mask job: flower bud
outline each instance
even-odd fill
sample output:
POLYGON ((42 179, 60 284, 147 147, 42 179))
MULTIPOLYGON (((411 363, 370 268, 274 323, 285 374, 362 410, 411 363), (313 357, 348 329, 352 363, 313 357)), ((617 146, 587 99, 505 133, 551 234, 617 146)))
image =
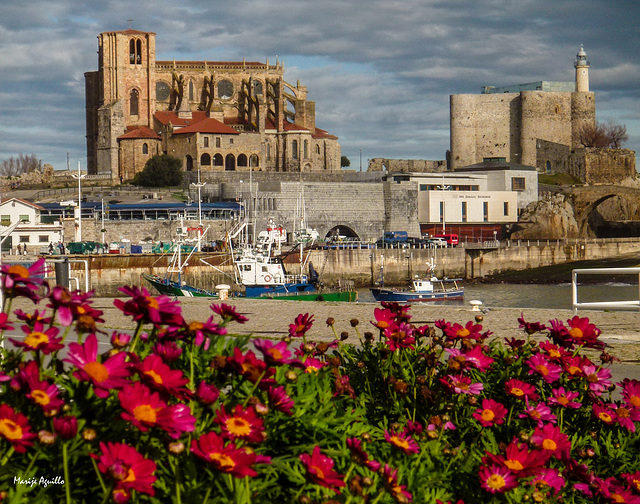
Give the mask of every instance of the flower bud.
POLYGON ((62 438, 66 440, 71 439, 76 436, 77 432, 77 418, 74 416, 66 416, 54 418, 53 423, 54 431, 62 438))
POLYGON ((355 328, 359 323, 359 320, 354 318, 350 320, 350 325, 355 328))
POLYGON ((95 430, 88 428, 83 430, 81 434, 82 438, 86 441, 92 441, 96 438, 97 434, 95 430))
POLYGON ((38 438, 40 442, 41 443, 45 445, 51 445, 55 442, 56 434, 53 433, 45 430, 41 430, 38 434, 38 438))
POLYGON ((294 382, 297 380, 298 376, 296 372, 292 370, 288 370, 285 374, 285 378, 289 381, 294 382))
POLYGON ((333 326, 335 323, 335 319, 333 317, 329 317, 328 319, 327 317, 326 323, 328 327, 333 326))
POLYGON ((168 445, 168 451, 173 454, 177 455, 183 452, 185 448, 184 442, 176 441, 174 442, 170 442, 168 445))

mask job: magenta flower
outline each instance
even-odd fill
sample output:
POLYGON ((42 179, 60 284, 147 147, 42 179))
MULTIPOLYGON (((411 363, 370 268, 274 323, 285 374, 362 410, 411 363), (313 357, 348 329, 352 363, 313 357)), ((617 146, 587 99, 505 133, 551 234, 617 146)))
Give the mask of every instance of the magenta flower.
POLYGON ((532 385, 523 381, 516 379, 509 379, 505 384, 505 389, 508 395, 510 395, 518 399, 523 400, 527 399, 536 400, 538 399, 538 395, 536 392, 536 388, 532 385))
POLYGON ((16 411, 11 406, 4 404, 0 404, 0 440, 3 439, 9 442, 17 453, 25 453, 27 448, 33 445, 33 440, 38 436, 32 432, 27 417, 16 411))
POLYGON ((61 338, 57 337, 59 330, 55 327, 44 328, 43 323, 39 321, 34 324, 33 329, 24 324, 21 328, 26 335, 22 341, 11 338, 9 339, 15 346, 24 348, 29 351, 41 351, 47 355, 64 347, 61 343, 61 338))
POLYGON ((553 491, 553 494, 557 494, 563 488, 566 483, 565 479, 560 474, 558 470, 554 468, 543 468, 538 474, 533 477, 530 481, 531 486, 538 488, 545 494, 547 488, 553 491))
POLYGON ((634 422, 640 421, 640 409, 626 407, 622 405, 617 405, 615 404, 611 406, 615 409, 618 424, 629 431, 635 433, 636 431, 636 427, 634 422))
POLYGON ((405 503, 412 502, 412 494, 406 490, 406 485, 400 485, 397 477, 398 469, 393 469, 386 463, 382 471, 381 478, 386 489, 394 499, 397 502, 401 502, 405 503))
POLYGON ((316 445, 311 454, 303 453, 299 457, 306 469, 308 478, 314 483, 327 488, 339 494, 340 492, 338 489, 345 486, 344 477, 333 470, 334 462, 331 458, 321 453, 320 447, 316 445))
POLYGON ((593 416, 608 425, 614 425, 617 421, 617 415, 615 409, 609 405, 602 403, 594 403, 592 407, 593 416))
POLYGON ((371 324, 383 331, 389 327, 396 322, 397 315, 393 311, 389 309, 375 308, 374 313, 375 322, 371 321, 371 324))
POLYGON ((291 351, 288 350, 288 345, 285 341, 281 341, 275 344, 271 340, 261 339, 255 339, 253 342, 254 346, 262 353, 266 362, 270 365, 281 365, 290 363, 292 358, 291 351))
POLYGON ((230 414, 226 412, 224 405, 216 412, 216 418, 214 418, 214 422, 220 425, 223 437, 233 440, 240 439, 252 443, 258 443, 263 442, 266 436, 262 419, 257 416, 255 408, 251 405, 245 409, 242 405, 238 404, 230 414))
POLYGON ((570 391, 565 391, 564 387, 560 387, 556 389, 552 389, 552 397, 549 396, 548 403, 558 405, 564 408, 568 408, 577 409, 581 407, 581 403, 575 402, 574 399, 578 398, 580 394, 578 392, 570 391))
POLYGON ((454 348, 447 348, 445 351, 453 358, 462 365, 462 369, 473 368, 480 370, 481 372, 485 372, 489 370, 491 365, 494 361, 494 359, 484 354, 482 345, 476 345, 470 350, 466 352, 460 349, 454 348))
POLYGON ((406 429, 401 432, 390 431, 384 430, 384 439, 389 443, 402 451, 408 455, 420 453, 420 447, 413 437, 407 433, 406 429))
POLYGON ((313 324, 314 320, 312 314, 311 316, 307 313, 303 314, 299 314, 296 318, 293 324, 289 324, 289 335, 292 337, 304 337, 307 332, 309 331, 313 324))
POLYGON ((178 347, 174 341, 166 340, 168 341, 158 342, 153 346, 152 351, 154 354, 160 356, 164 362, 170 363, 178 359, 182 353, 182 348, 178 347))
POLYGON ((525 321, 523 313, 521 311, 521 317, 517 319, 519 323, 519 328, 524 328, 525 332, 530 335, 546 330, 547 328, 545 325, 538 322, 530 323, 525 321))
POLYGON ((53 424, 54 432, 64 439, 67 440, 74 438, 77 434, 78 428, 77 418, 73 416, 54 417, 53 424))
POLYGON ((486 427, 503 424, 508 411, 502 404, 492 399, 485 398, 482 402, 482 406, 475 411, 472 415, 482 426, 486 427))
POLYGON ((213 385, 206 383, 203 379, 200 383, 196 392, 196 398, 203 403, 209 405, 214 403, 218 400, 220 393, 218 389, 213 385))
POLYGON ((527 399, 524 413, 519 414, 519 418, 530 418, 537 422, 537 425, 539 428, 543 426, 545 422, 555 423, 557 419, 556 415, 553 414, 550 409, 545 403, 541 402, 534 405, 530 405, 527 399))
POLYGON ((353 438, 347 438, 346 443, 347 447, 351 453, 353 458, 361 465, 368 467, 372 471, 376 472, 380 469, 381 465, 380 463, 376 461, 369 458, 369 454, 363 450, 361 439, 353 438))
POLYGON ((284 413, 288 415, 292 415, 293 414, 292 410, 294 406, 294 402, 287 394, 284 387, 280 386, 276 387, 270 386, 267 390, 267 392, 269 403, 273 408, 284 413))
POLYGON ((125 302, 119 299, 114 300, 114 305, 126 315, 132 316, 133 320, 156 325, 168 325, 179 326, 183 324, 180 305, 178 301, 173 301, 167 296, 162 295, 157 297, 151 296, 147 289, 132 286, 119 288, 119 291, 133 298, 125 302))
POLYGON ((583 366, 582 370, 587 380, 589 389, 597 395, 599 396, 611 386, 611 370, 604 368, 598 368, 591 364, 589 365, 583 366))
POLYGON ((29 361, 24 368, 18 373, 16 381, 22 388, 22 384, 26 385, 28 389, 26 397, 40 405, 45 412, 51 412, 58 411, 65 402, 59 396, 60 390, 57 385, 44 381, 40 381, 40 372, 38 366, 35 361, 29 361))
POLYGON ((185 377, 180 369, 172 369, 164 362, 160 356, 154 354, 150 354, 145 357, 144 361, 140 362, 136 355, 132 355, 133 362, 132 366, 138 373, 142 381, 150 387, 163 393, 167 396, 174 396, 183 399, 187 399, 191 396, 191 392, 184 386, 189 382, 189 378, 185 377))
POLYGON ((478 475, 480 480, 480 484, 482 488, 493 494, 498 493, 504 493, 518 486, 517 480, 515 476, 507 467, 495 464, 491 464, 490 466, 481 466, 478 475))
POLYGON ((569 458, 571 443, 567 435, 562 432, 559 428, 551 424, 546 424, 541 428, 539 427, 535 429, 534 433, 531 437, 531 442, 550 455, 558 459, 565 459, 569 458))
POLYGON ((93 383, 95 395, 101 398, 106 398, 112 389, 120 389, 128 383, 127 378, 131 375, 130 364, 125 362, 127 356, 125 352, 120 352, 109 358, 103 363, 98 362, 97 358, 98 352, 98 345, 96 336, 92 334, 87 337, 85 344, 69 343, 69 355, 64 360, 76 366, 77 370, 73 375, 81 381, 89 381, 93 383))
POLYGON ((317 373, 321 369, 327 365, 326 363, 320 360, 313 357, 307 357, 302 364, 305 373, 317 373))
POLYGON ((275 374, 275 370, 268 367, 266 363, 256 357, 252 350, 248 350, 244 355, 238 347, 234 347, 234 356, 227 357, 227 364, 234 370, 253 383, 260 383, 261 387, 266 387, 275 384, 275 380, 269 377, 275 374))
POLYGON ((618 384, 622 389, 622 396, 624 400, 629 407, 636 408, 640 408, 640 381, 636 379, 630 379, 626 378, 618 384))
POLYGON ((464 339, 471 339, 478 340, 483 338, 480 332, 482 329, 482 325, 476 324, 472 321, 469 321, 465 326, 455 323, 448 327, 443 328, 444 335, 449 339, 453 340, 464 339))
POLYGON ((35 303, 39 300, 38 291, 42 285, 48 289, 48 285, 44 278, 46 272, 44 257, 36 261, 28 268, 20 264, 4 264, 0 269, 0 282, 6 298, 26 297, 30 299, 35 303))
POLYGON ((183 338, 188 341, 193 341, 198 348, 205 342, 205 338, 213 336, 225 335, 227 333, 227 329, 213 322, 213 317, 211 317, 205 322, 193 321, 188 324, 185 323, 182 329, 178 335, 179 338, 183 338))
POLYGON ((127 491, 134 490, 151 496, 155 494, 153 485, 157 478, 153 474, 157 468, 155 462, 145 458, 133 447, 122 443, 100 442, 101 455, 92 454, 91 457, 98 460, 98 469, 115 483, 115 491, 122 490, 127 491))
POLYGON ((210 307, 214 312, 221 316, 223 320, 223 324, 233 321, 242 324, 248 321, 247 317, 241 314, 237 313, 236 308, 225 303, 217 304, 213 303, 210 307))
POLYGON ((192 440, 191 445, 191 450, 196 456, 204 461, 220 472, 230 474, 237 478, 254 477, 258 474, 252 466, 257 463, 270 463, 270 457, 259 456, 251 450, 246 450, 243 448, 237 448, 233 442, 225 443, 225 439, 214 432, 211 432, 201 435, 200 438, 192 440))
POLYGON ((471 379, 469 377, 461 375, 447 375, 439 380, 446 386, 449 390, 458 394, 467 394, 478 395, 485 388, 481 382, 471 383, 471 379))
POLYGON ((529 374, 539 374, 546 383, 552 383, 558 380, 562 373, 562 367, 549 361, 541 354, 537 353, 525 362, 530 367, 529 374))

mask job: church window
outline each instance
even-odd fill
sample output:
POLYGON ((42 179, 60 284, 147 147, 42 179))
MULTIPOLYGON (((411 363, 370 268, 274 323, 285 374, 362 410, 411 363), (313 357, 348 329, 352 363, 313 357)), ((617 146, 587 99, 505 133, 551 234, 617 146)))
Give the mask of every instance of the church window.
POLYGON ((156 82, 156 101, 168 101, 170 96, 171 88, 167 83, 160 81, 156 82))
POLYGON ((203 139, 203 146, 206 148, 210 147, 209 146, 209 138, 208 136, 204 136, 203 139))
POLYGON ((254 154, 250 156, 249 161, 249 166, 252 167, 258 167, 259 163, 259 157, 255 154, 254 154))
POLYGON ((201 166, 210 166, 211 164, 211 157, 208 153, 204 153, 201 157, 201 163, 200 161, 201 166))
POLYGON ((218 91, 218 98, 223 100, 230 99, 233 94, 233 84, 227 80, 223 80, 219 82, 217 87, 218 91))
POLYGON ((130 42, 130 64, 135 64, 135 39, 131 39, 130 42))
POLYGON ((137 89, 132 89, 130 96, 130 115, 135 116, 139 115, 139 94, 137 89))
POLYGON ((220 137, 216 137, 215 142, 215 144, 216 148, 220 148, 221 144, 221 139, 220 137))
POLYGON ((216 166, 223 166, 224 162, 222 155, 220 153, 216 153, 218 154, 215 154, 213 159, 214 163, 212 163, 216 166))
POLYGON ((546 161, 545 167, 546 173, 551 173, 552 169, 551 163, 550 161, 546 161))
POLYGON ((304 146, 303 150, 304 156, 303 154, 304 159, 307 159, 308 157, 308 140, 304 140, 304 146))
POLYGON ((297 160, 298 158, 298 144, 297 140, 293 140, 291 146, 292 154, 292 158, 293 160, 297 160))
POLYGON ((142 153, 145 155, 149 154, 148 153, 148 144, 146 143, 144 143, 142 147, 142 153))
POLYGON ((247 156, 244 154, 240 154, 237 159, 237 166, 242 167, 246 167, 247 165, 247 156))
POLYGON ((261 82, 259 81, 253 81, 253 95, 255 96, 264 94, 263 93, 263 87, 261 82))
POLYGON ((266 145, 266 156, 268 161, 272 160, 271 159, 271 146, 268 142, 266 145))
POLYGON ((193 160, 192 156, 188 155, 186 157, 186 167, 187 171, 192 171, 193 169, 193 160))
POLYGON ((194 85, 193 81, 190 81, 189 84, 189 101, 192 102, 194 101, 194 85))
POLYGON ((320 150, 320 145, 316 145, 316 154, 319 155, 320 155, 321 151, 320 150))

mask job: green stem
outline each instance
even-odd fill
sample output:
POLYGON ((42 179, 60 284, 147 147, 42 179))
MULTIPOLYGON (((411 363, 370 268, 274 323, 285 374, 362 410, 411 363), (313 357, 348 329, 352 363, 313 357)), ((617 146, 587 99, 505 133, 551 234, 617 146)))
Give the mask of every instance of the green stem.
POLYGON ((207 504, 211 491, 211 487, 208 488, 203 501, 202 500, 202 504, 207 504))
POLYGON ((253 395, 256 389, 263 378, 266 372, 266 368, 260 376, 253 386, 249 394, 245 399, 242 404, 242 407, 245 408, 247 403, 249 400, 253 395))
POLYGON ((139 320, 133 337, 133 340, 129 349, 129 352, 133 353, 134 352, 137 345, 142 328, 143 324, 142 320, 139 320))
POLYGON ((177 504, 181 504, 181 480, 180 475, 179 464, 176 464, 175 469, 175 478, 176 496, 176 500, 177 504))
POLYGON ((70 482, 69 478, 68 461, 67 446, 67 442, 64 442, 62 447, 63 451, 63 466, 65 483, 66 503, 71 504, 72 503, 71 496, 70 482))
POLYGON ((4 466, 7 462, 9 458, 10 458, 14 451, 14 449, 13 445, 11 445, 0 462, 0 466, 4 466))
POLYGON ((105 493, 107 492, 107 489, 100 472, 97 466, 97 464, 94 458, 90 457, 93 466, 97 476, 100 484, 104 494, 105 493))

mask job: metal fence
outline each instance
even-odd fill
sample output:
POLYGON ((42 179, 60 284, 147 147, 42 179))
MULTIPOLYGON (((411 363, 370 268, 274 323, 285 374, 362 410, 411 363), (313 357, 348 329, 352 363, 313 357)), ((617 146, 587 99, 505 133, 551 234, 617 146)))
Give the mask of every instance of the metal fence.
POLYGON ((624 310, 635 311, 640 310, 640 268, 602 268, 576 269, 572 270, 572 304, 574 315, 580 309, 597 309, 624 310), (578 295, 578 275, 605 275, 609 276, 616 275, 638 275, 638 299, 615 301, 591 302, 579 302, 578 295))

